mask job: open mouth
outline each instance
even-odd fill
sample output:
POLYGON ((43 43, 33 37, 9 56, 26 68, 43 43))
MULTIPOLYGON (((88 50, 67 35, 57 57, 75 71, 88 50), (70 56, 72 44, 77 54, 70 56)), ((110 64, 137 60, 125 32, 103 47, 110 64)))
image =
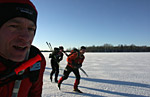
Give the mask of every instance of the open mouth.
POLYGON ((27 46, 13 46, 16 50, 21 51, 25 51, 27 48, 27 46))

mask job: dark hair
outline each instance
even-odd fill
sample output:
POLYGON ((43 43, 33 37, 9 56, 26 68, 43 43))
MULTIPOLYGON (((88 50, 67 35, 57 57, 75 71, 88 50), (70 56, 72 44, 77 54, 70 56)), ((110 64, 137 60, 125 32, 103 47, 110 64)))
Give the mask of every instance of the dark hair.
POLYGON ((85 46, 81 46, 80 50, 85 49, 87 48, 85 46))
POLYGON ((55 47, 54 50, 55 51, 59 51, 59 48, 55 47))
POLYGON ((58 48, 63 50, 64 49, 63 46, 58 46, 60 47, 58 48))

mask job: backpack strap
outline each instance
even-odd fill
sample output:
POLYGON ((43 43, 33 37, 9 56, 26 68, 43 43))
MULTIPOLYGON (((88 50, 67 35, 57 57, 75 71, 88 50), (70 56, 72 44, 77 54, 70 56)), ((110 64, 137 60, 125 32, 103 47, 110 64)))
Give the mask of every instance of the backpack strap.
MULTIPOLYGON (((36 47, 32 46, 30 49, 30 53, 31 52, 29 57, 29 51, 26 56, 25 61, 27 60, 29 60, 14 70, 17 75, 21 74, 19 73, 23 74, 26 68, 27 70, 28 67, 32 67, 30 66, 34 67, 34 63, 35 65, 37 61, 41 61, 42 59, 40 55, 39 56, 39 51, 36 47), (32 52, 33 50, 33 54, 32 52)), ((18 95, 19 90, 21 82, 23 81, 21 80, 15 80, 15 82, 13 90, 12 97, 17 97, 18 95)))
MULTIPOLYGON (((15 80, 14 88, 13 88, 12 97, 17 97, 18 95, 19 90, 22 80, 15 80)), ((21 75, 24 73, 25 69, 21 70, 22 68, 19 68, 20 66, 14 70, 16 72, 16 74, 21 75), (19 69, 18 68, 19 68, 19 69)), ((29 57, 30 49, 28 51, 25 58, 25 61, 28 60, 29 57)), ((22 67, 24 67, 21 65, 22 67)), ((25 66, 25 65, 24 65, 25 66)))

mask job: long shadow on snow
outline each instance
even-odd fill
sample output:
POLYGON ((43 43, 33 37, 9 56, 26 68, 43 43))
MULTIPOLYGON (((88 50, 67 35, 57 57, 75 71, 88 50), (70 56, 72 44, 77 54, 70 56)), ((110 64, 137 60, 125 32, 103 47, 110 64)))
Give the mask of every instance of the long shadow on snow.
MULTIPOLYGON (((111 84, 122 85, 134 86, 139 87, 150 88, 150 85, 146 84, 138 83, 134 82, 120 81, 114 80, 102 79, 88 78, 86 78, 82 77, 81 79, 88 81, 96 82, 105 83, 111 84)), ((76 78, 73 76, 68 76, 71 78, 76 78)), ((46 69, 50 69, 51 71, 51 68, 47 67, 46 68, 46 69)), ((60 73, 59 76, 62 76, 60 73)))
MULTIPOLYGON (((52 70, 52 68, 47 67, 44 69, 52 70)), ((63 71, 64 69, 59 68, 61 69, 58 70, 63 71)))
MULTIPOLYGON (((120 81, 114 80, 102 79, 88 78, 86 78, 82 77, 81 79, 88 81, 94 82, 105 83, 119 85, 123 85, 134 86, 139 87, 150 88, 150 85, 146 84, 138 83, 134 82, 120 81)), ((73 76, 68 76, 71 78, 76 78, 73 76)))
MULTIPOLYGON (((50 75, 50 73, 52 70, 52 68, 47 67, 44 69, 47 69, 47 71, 45 70, 44 74, 46 75, 50 75)), ((62 73, 63 71, 63 69, 59 69, 61 70, 62 73)), ((59 76, 62 76, 60 73, 59 76)))
POLYGON ((50 73, 52 68, 47 67, 44 69, 48 69, 48 71, 45 70, 44 74, 46 75, 50 75, 50 73))
MULTIPOLYGON (((87 87, 83 86, 78 86, 81 88, 85 88, 91 90, 97 91, 100 92, 104 92, 110 94, 123 96, 132 97, 148 97, 146 96, 133 94, 123 93, 111 91, 99 89, 87 87)), ((86 96, 97 97, 105 97, 103 96, 95 95, 95 94, 83 93, 83 96, 85 94, 86 96)), ((74 85, 70 84, 63 83, 63 85, 68 85, 72 86, 74 85)), ((67 92, 65 93, 69 93, 71 92, 67 92)), ((83 90, 83 92, 84 92, 84 91, 83 90)))
MULTIPOLYGON (((88 81, 94 82, 105 83, 111 84, 122 85, 134 86, 139 87, 149 88, 149 85, 147 84, 138 83, 134 82, 118 81, 114 80, 99 79, 91 78, 86 78, 82 77, 81 79, 88 81)), ((106 93, 118 95, 125 96, 136 97, 134 96, 139 97, 147 97, 145 96, 132 94, 124 93, 115 92, 106 90, 92 88, 88 87, 80 86, 79 87, 88 89, 101 92, 105 92, 106 93)), ((84 95, 94 97, 105 97, 103 96, 93 94, 85 93, 84 93, 82 94, 78 94, 80 95, 84 95)), ((69 85, 74 86, 71 84, 61 83, 65 85, 69 85)), ((69 78, 76 78, 73 76, 69 76, 69 78)), ((61 74, 58 76, 63 76, 61 74)), ((45 68, 48 69, 52 69, 50 68, 45 68)), ((72 93, 70 92, 65 92, 68 93, 72 93)), ((49 72, 48 73, 49 75, 49 72)))
POLYGON ((53 68, 45 67, 45 69, 47 69, 51 70, 53 68))
MULTIPOLYGON (((64 93, 74 94, 82 96, 83 96, 96 97, 107 97, 105 96, 96 95, 94 94, 86 93, 83 91, 85 93, 80 93, 70 92, 66 92, 64 93)), ((65 85, 67 85, 66 83, 65 85)))
POLYGON ((101 79, 87 78, 81 78, 88 81, 96 82, 105 83, 119 85, 124 85, 133 86, 140 87, 149 88, 149 85, 147 84, 138 83, 134 82, 120 81, 115 80, 101 79))

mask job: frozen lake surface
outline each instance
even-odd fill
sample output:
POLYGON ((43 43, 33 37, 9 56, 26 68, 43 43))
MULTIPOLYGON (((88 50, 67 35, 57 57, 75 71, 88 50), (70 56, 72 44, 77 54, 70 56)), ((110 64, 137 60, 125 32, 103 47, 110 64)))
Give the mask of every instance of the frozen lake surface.
MULTIPOLYGON (((86 77, 80 70, 81 77, 80 86, 79 84, 79 89, 85 92, 81 94, 72 92, 73 90, 73 86, 75 78, 74 74, 72 72, 70 75, 68 79, 64 81, 62 85, 61 86, 61 91, 58 90, 57 85, 56 83, 50 81, 49 76, 49 75, 51 71, 50 59, 48 58, 49 54, 50 53, 43 52, 44 55, 46 59, 47 65, 45 70, 44 77, 43 90, 42 97, 150 97, 150 53, 86 53, 82 68, 86 71, 89 76, 90 77, 86 77)), ((62 75, 63 71, 67 63, 66 61, 66 57, 64 54, 64 59, 60 63, 61 69, 63 70, 60 70, 59 79, 62 75)))

